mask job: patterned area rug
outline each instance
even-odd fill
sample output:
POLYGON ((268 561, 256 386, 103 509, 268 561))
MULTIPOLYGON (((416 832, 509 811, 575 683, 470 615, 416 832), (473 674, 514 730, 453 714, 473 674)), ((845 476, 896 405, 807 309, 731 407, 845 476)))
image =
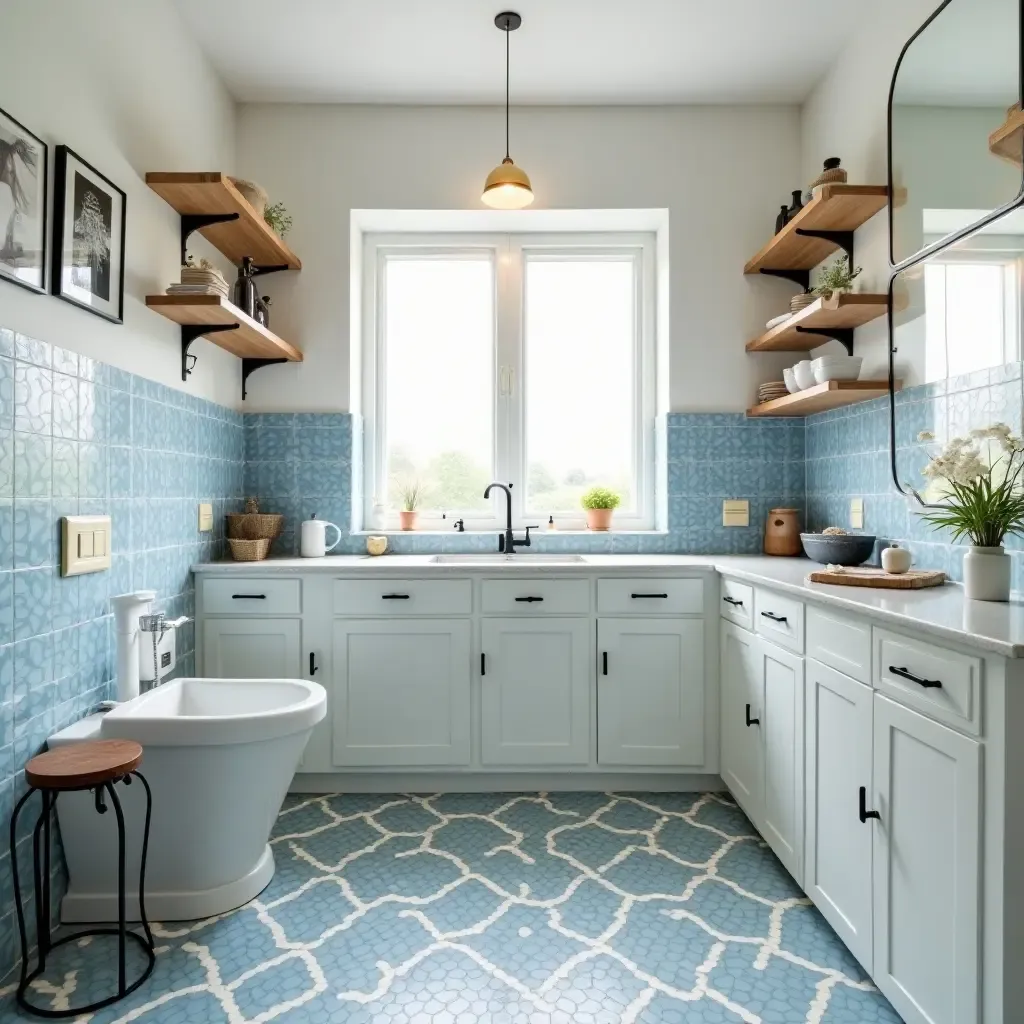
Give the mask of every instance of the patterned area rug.
MULTIPOLYGON (((154 927, 160 953, 153 976, 139 992, 90 1018, 93 1024, 138 1021, 148 1024, 259 1024, 273 1020, 310 1024, 703 1024, 741 1021, 750 1024, 899 1024, 899 1018, 728 797, 722 794, 475 795, 289 797, 272 839, 278 868, 271 885, 252 904, 217 919, 154 927)), ((113 957, 95 945, 69 948, 36 985, 35 997, 59 1009, 113 990, 113 957)), ((0 1012, 2 1021, 20 1020, 8 988, 0 1012)))

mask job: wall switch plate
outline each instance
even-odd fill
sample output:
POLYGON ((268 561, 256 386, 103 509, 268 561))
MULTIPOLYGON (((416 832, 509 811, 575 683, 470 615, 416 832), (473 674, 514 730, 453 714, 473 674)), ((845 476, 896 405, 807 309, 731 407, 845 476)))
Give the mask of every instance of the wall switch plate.
POLYGON ((749 527, 749 500, 724 500, 722 507, 722 525, 726 527, 749 527))
POLYGON ((850 526, 854 529, 863 529, 864 525, 864 503, 862 498, 852 498, 850 504, 850 526))
POLYGON ((213 530, 213 507, 211 503, 205 502, 199 504, 198 511, 198 532, 209 532, 213 530))
POLYGON ((68 516, 61 519, 61 576, 70 576, 109 570, 111 563, 111 516, 68 516))

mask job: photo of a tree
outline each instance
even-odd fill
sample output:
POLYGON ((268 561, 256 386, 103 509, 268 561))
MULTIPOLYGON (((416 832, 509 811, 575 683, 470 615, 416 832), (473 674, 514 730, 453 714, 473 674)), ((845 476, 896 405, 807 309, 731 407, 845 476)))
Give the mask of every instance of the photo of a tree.
POLYGON ((112 200, 109 194, 100 189, 79 172, 75 172, 74 213, 72 251, 73 256, 72 271, 72 282, 104 300, 110 300, 110 256, 112 233, 112 200))
POLYGON ((0 276, 36 290, 42 290, 45 261, 46 167, 46 148, 44 143, 0 109, 0 276))

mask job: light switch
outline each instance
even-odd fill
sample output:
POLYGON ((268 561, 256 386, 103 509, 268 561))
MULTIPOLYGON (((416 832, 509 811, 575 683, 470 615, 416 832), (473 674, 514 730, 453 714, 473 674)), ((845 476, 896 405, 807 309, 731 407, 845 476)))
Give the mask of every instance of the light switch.
POLYGON ((864 503, 862 498, 852 498, 850 505, 850 526, 854 529, 863 529, 864 525, 864 503))
POLYGON ((209 532, 213 530, 213 507, 211 503, 205 502, 199 504, 198 511, 198 528, 199 532, 209 532))
POLYGON ((111 563, 110 554, 111 516, 68 516, 61 519, 61 572, 63 576, 69 576, 108 570, 111 563))
POLYGON ((749 500, 724 500, 722 508, 722 525, 728 527, 749 527, 749 500))

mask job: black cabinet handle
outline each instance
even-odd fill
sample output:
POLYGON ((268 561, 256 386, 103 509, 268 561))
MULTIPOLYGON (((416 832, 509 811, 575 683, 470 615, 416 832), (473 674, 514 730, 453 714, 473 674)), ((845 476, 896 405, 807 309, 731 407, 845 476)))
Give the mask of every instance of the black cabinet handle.
POLYGON ((410 595, 406 594, 396 594, 383 594, 382 597, 383 600, 406 600, 410 599, 410 595))
POLYGON ((602 674, 607 677, 608 674, 608 654, 606 651, 602 653, 602 674))
POLYGON ((483 652, 481 652, 480 659, 480 672, 481 676, 486 676, 486 654, 483 652))
POLYGON ((859 787, 859 819, 861 823, 866 823, 868 819, 880 819, 880 814, 876 811, 868 811, 866 804, 866 787, 859 787))
POLYGON ((723 601, 728 604, 735 607, 743 607, 743 601, 727 596, 723 596, 723 601))
POLYGON ((309 673, 311 676, 315 675, 318 670, 315 659, 315 653, 311 651, 309 655, 309 673))
POLYGON ((747 727, 760 724, 760 719, 756 718, 751 718, 750 714, 751 706, 748 702, 745 708, 745 723, 747 727))
POLYGON ((924 688, 942 688, 942 683, 938 680, 930 680, 921 678, 910 672, 904 667, 889 666, 890 673, 913 682, 924 688))
POLYGON ((631 599, 667 599, 669 595, 666 593, 631 593, 631 599))
POLYGON ((266 595, 264 594, 232 594, 232 600, 266 600, 266 595))
POLYGON ((783 616, 778 616, 771 612, 766 611, 762 611, 761 616, 777 623, 787 623, 788 621, 787 617, 783 616))
POLYGON ((538 596, 527 596, 523 597, 516 597, 515 602, 528 603, 543 602, 545 598, 538 596))

